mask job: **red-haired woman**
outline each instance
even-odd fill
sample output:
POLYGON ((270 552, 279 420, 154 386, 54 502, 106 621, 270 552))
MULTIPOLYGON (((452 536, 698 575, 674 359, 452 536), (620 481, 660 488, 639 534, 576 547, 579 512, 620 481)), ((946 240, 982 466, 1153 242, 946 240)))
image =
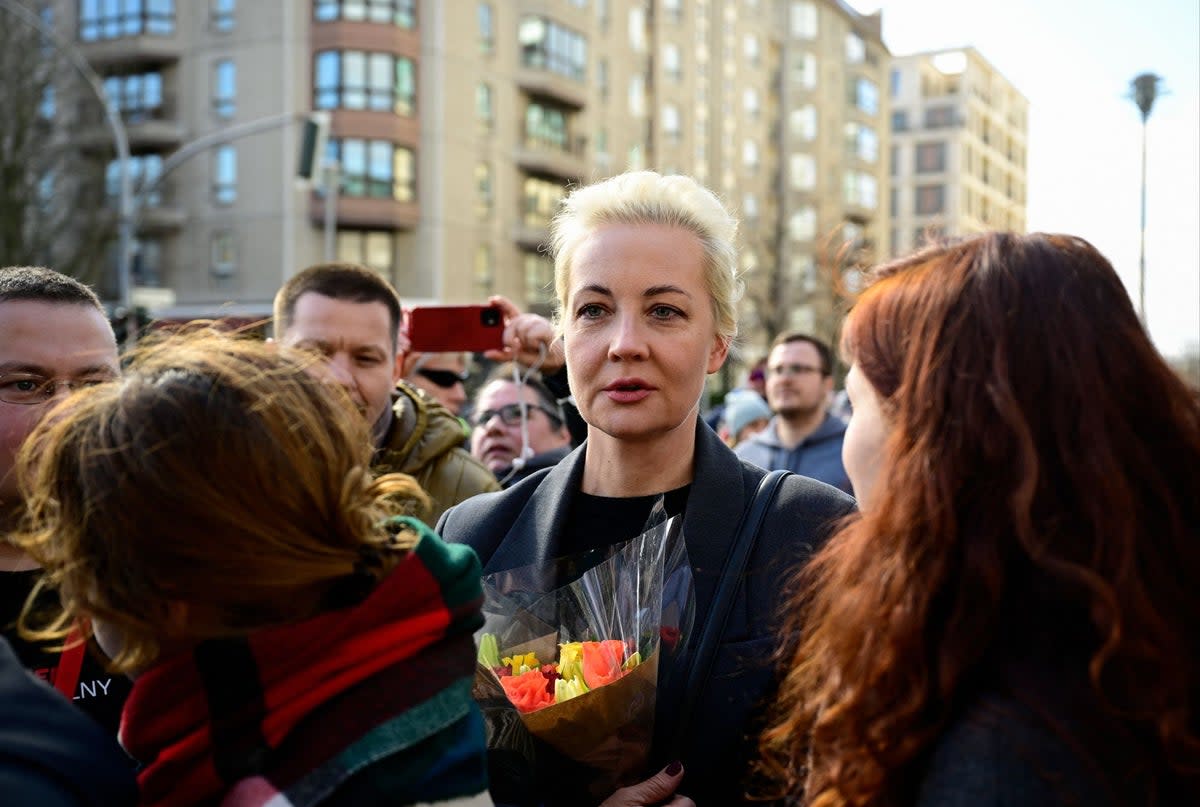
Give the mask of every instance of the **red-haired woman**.
POLYGON ((847 320, 841 349, 853 363, 847 383, 854 410, 843 453, 862 511, 809 565, 806 594, 792 615, 793 645, 776 718, 763 737, 764 769, 788 796, 806 805, 1053 805, 1196 804, 1200 753, 1197 703, 1200 681, 1200 404, 1154 349, 1112 267, 1088 242, 1070 236, 993 234, 933 247, 879 268, 847 320))

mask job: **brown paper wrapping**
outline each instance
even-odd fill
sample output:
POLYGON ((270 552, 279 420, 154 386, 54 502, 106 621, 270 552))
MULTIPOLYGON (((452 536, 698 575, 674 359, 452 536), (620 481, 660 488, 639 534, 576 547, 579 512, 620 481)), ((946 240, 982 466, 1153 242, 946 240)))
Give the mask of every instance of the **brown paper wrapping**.
MULTIPOLYGON (((619 680, 558 704, 519 716, 530 733, 566 756, 597 771, 599 775, 588 787, 596 796, 607 796, 617 788, 642 780, 645 776, 653 736, 659 654, 657 651, 619 680)), ((475 694, 477 698, 502 690, 493 673, 480 665, 476 679, 475 694), (479 680, 486 675, 491 681, 479 680)))

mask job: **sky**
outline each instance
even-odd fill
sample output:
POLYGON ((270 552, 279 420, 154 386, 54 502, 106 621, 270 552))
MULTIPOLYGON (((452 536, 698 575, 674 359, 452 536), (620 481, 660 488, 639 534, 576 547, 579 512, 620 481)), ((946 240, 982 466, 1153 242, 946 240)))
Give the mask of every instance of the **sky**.
POLYGON ((1152 108, 1147 127, 1146 315, 1150 333, 1160 351, 1169 357, 1200 349, 1200 3, 1195 0, 882 0, 847 0, 863 14, 883 10, 883 41, 894 55, 971 45, 1029 100, 1027 230, 1070 233, 1089 240, 1115 265, 1136 305, 1138 283, 1142 123, 1137 107, 1127 96, 1132 78, 1145 71, 1161 75, 1165 91, 1152 108))

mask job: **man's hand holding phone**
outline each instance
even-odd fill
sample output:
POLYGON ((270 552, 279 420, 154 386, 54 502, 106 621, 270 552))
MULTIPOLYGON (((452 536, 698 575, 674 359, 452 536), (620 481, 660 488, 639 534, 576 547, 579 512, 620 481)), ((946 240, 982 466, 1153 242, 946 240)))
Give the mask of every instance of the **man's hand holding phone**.
POLYGON ((537 366, 543 374, 550 375, 558 371, 565 362, 562 340, 558 338, 553 326, 545 317, 530 313, 524 313, 510 300, 502 296, 491 296, 488 304, 499 309, 503 317, 504 327, 501 348, 484 352, 487 358, 499 362, 515 361, 527 367, 537 366), (545 349, 545 360, 541 360, 542 349, 545 349))

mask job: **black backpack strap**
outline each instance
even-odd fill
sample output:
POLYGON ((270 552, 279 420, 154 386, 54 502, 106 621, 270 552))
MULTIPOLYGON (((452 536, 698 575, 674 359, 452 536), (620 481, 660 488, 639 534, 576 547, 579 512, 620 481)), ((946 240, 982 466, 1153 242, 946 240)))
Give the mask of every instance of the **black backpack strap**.
POLYGON ((673 744, 677 752, 681 751, 688 736, 693 713, 711 674, 717 649, 724 635, 737 592, 744 578, 747 564, 763 522, 783 480, 791 472, 784 470, 774 470, 763 477, 742 519, 729 551, 717 585, 712 604, 689 668, 673 744))

